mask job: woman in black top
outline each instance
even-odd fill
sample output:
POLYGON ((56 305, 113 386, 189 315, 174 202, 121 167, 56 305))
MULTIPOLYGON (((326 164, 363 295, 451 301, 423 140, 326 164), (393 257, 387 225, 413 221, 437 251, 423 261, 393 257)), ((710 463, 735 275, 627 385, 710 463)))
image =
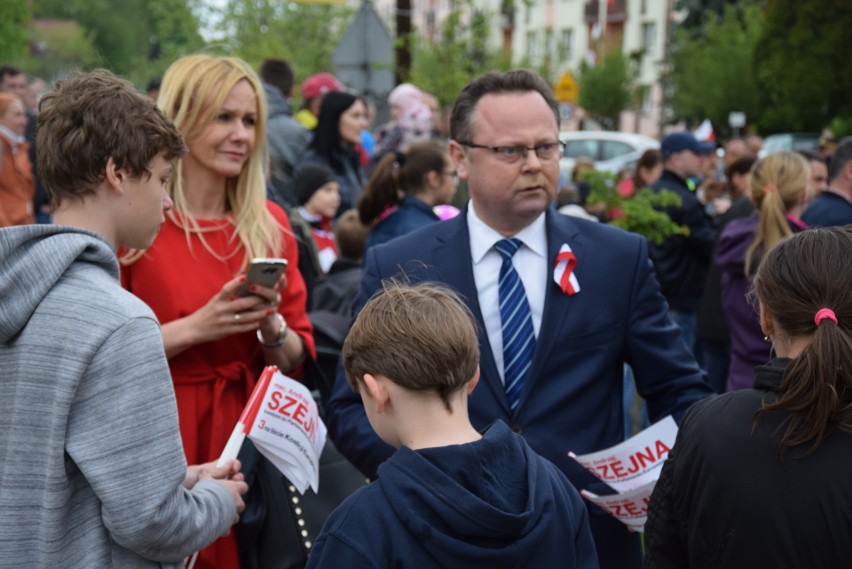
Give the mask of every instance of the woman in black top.
POLYGON ((757 369, 755 387, 698 402, 685 415, 676 444, 665 465, 650 502, 645 532, 647 568, 698 567, 849 568, 852 560, 852 462, 852 263, 848 262, 852 245, 852 227, 805 231, 779 243, 765 257, 754 280, 762 328, 778 357, 757 369))

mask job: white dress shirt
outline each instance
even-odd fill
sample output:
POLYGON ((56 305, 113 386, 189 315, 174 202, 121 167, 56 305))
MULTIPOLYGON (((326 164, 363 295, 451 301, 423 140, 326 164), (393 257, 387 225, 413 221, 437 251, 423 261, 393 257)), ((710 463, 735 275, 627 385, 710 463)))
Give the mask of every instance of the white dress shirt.
MULTIPOLYGON (((502 327, 500 318, 498 282, 502 259, 501 254, 494 249, 494 245, 505 237, 477 217, 472 200, 468 204, 467 220, 468 224, 473 272, 480 307, 486 331, 500 378, 504 382, 504 373, 502 327)), ((534 331, 537 339, 541 327, 548 273, 547 260, 547 242, 544 212, 538 218, 513 237, 519 239, 523 244, 513 256, 512 262, 523 284, 530 307, 534 331)))

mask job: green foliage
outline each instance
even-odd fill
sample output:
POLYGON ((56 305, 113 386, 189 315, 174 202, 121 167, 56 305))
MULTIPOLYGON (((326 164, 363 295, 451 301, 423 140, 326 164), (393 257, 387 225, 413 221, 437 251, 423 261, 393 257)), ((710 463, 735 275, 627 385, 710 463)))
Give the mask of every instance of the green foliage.
POLYGON ((685 19, 681 22, 680 26, 693 31, 698 35, 702 35, 704 27, 709 18, 713 18, 721 20, 726 10, 731 7, 743 4, 750 0, 735 0, 677 0, 676 9, 687 12, 685 19))
POLYGON ((27 0, 3 0, 0 4, 0 62, 7 62, 17 64, 27 51, 28 43, 27 25, 29 24, 29 14, 27 6, 27 0))
POLYGON ((844 138, 852 135, 852 114, 844 117, 835 117, 830 124, 830 129, 836 140, 840 140, 844 138))
POLYGON ((199 22, 188 0, 41 0, 34 4, 35 17, 74 23, 80 26, 80 31, 73 34, 67 26, 55 24, 61 31, 52 30, 41 33, 45 48, 44 54, 39 54, 29 63, 31 72, 39 72, 52 76, 69 68, 90 69, 97 66, 103 66, 139 85, 160 74, 177 57, 200 49, 205 44, 199 33, 199 22))
POLYGON ((513 67, 509 57, 490 47, 489 43, 490 25, 490 17, 488 13, 473 9, 472 3, 468 0, 459 5, 441 24, 438 37, 434 42, 414 33, 412 39, 412 59, 411 82, 436 96, 442 105, 450 104, 454 101, 460 91, 472 78, 492 69, 507 70, 513 67))
POLYGON ((682 200, 673 192, 666 190, 658 192, 645 188, 628 198, 622 198, 615 187, 616 175, 606 172, 591 170, 581 174, 581 179, 589 184, 590 192, 587 202, 591 205, 604 203, 607 211, 619 210, 622 214, 610 223, 615 226, 639 234, 655 244, 659 245, 672 236, 688 234, 688 228, 674 223, 663 209, 669 207, 678 207, 682 200))
POLYGON ((759 102, 764 111, 760 116, 759 127, 762 134, 797 131, 820 131, 834 116, 852 116, 852 62, 844 48, 852 28, 852 3, 847 0, 767 0, 765 7, 765 23, 761 37, 754 50, 754 64, 761 96, 759 102))
POLYGON ((578 77, 579 89, 579 105, 605 126, 609 128, 615 128, 618 123, 619 113, 629 107, 633 99, 632 83, 636 76, 637 71, 632 61, 618 47, 610 50, 593 66, 583 63, 578 77))
POLYGON ((262 60, 268 57, 281 57, 289 60, 299 82, 314 72, 332 70, 332 56, 354 12, 351 7, 334 5, 301 4, 268 0, 232 0, 224 10, 219 31, 227 40, 221 47, 257 67, 262 60))
POLYGON ((73 69, 88 69, 97 66, 101 61, 91 35, 73 21, 58 21, 42 25, 34 26, 32 32, 33 40, 40 50, 34 55, 29 54, 21 60, 21 65, 28 73, 45 79, 49 81, 62 75, 73 69))
POLYGON ((752 64, 752 53, 759 38, 762 26, 762 15, 759 7, 747 4, 739 9, 726 5, 722 19, 711 12, 706 15, 701 35, 683 27, 675 32, 675 46, 672 52, 673 68, 671 78, 673 86, 672 105, 676 118, 693 123, 709 118, 717 131, 727 135, 729 113, 733 111, 744 112, 749 120, 753 120, 761 111, 758 89, 752 64))

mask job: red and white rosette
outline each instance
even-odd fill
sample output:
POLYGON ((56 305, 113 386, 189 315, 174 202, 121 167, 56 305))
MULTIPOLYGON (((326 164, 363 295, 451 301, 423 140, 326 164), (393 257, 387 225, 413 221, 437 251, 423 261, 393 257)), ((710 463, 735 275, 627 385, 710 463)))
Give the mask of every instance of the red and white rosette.
POLYGON ((580 286, 574 271, 577 264, 577 260, 569 245, 566 243, 561 246, 560 251, 555 260, 554 267, 554 281, 566 295, 572 296, 580 291, 580 286))

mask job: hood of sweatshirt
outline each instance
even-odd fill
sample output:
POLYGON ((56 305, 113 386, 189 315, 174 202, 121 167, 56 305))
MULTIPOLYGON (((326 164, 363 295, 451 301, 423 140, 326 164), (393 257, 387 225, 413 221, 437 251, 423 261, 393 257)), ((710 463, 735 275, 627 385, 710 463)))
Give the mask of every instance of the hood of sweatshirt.
POLYGON ((292 116, 293 114, 291 105, 284 97, 278 88, 266 83, 263 83, 264 92, 267 100, 268 112, 268 117, 271 118, 279 115, 292 116))
POLYGON ((0 311, 0 343, 6 343, 24 327, 42 300, 59 280, 77 263, 99 265, 118 281, 119 269, 116 253, 110 244, 101 236, 81 229, 54 225, 27 225, 0 229, 0 311))
POLYGON ((383 489, 397 516, 413 535, 428 539, 448 561, 478 560, 479 566, 500 566, 509 544, 517 552, 531 551, 542 546, 542 541, 553 535, 547 532, 553 522, 553 479, 544 468, 544 464, 521 438, 514 435, 504 423, 497 421, 479 441, 468 444, 416 451, 402 447, 395 458, 380 467, 379 472, 383 489))

